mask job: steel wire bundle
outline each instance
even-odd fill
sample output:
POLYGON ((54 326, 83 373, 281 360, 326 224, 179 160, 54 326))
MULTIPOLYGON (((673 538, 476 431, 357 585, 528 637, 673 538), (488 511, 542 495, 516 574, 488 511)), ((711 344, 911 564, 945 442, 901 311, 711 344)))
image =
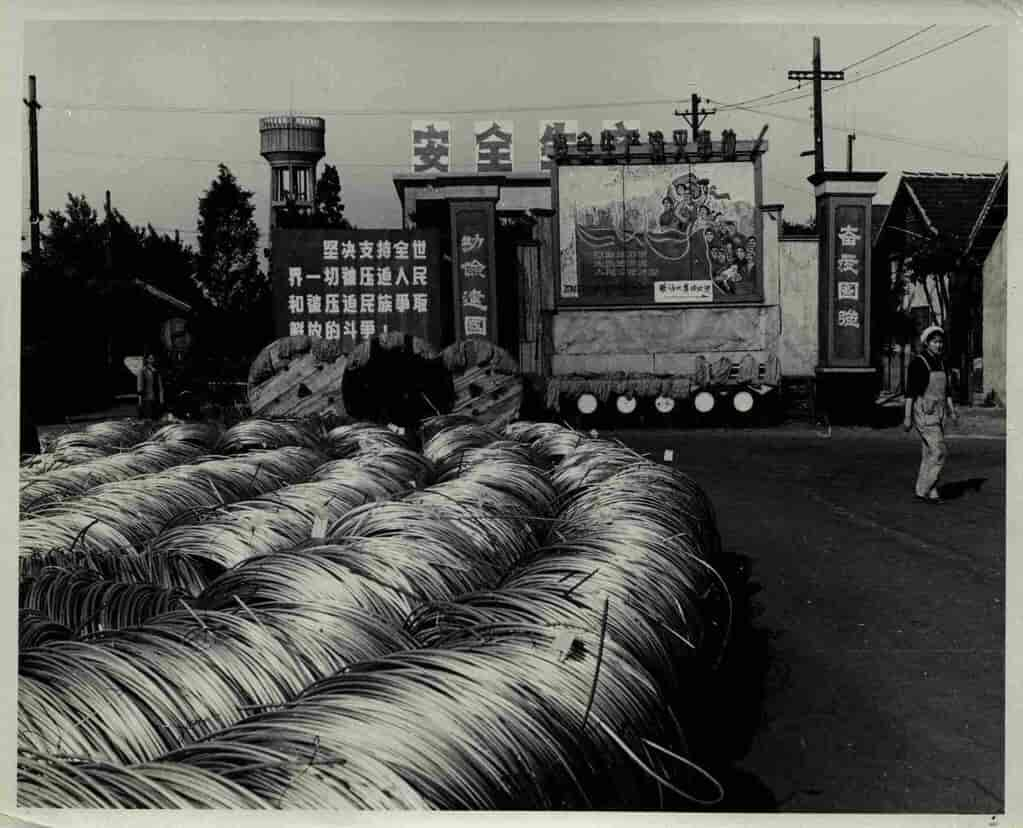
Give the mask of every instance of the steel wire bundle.
POLYGON ((178 763, 154 763, 138 764, 129 768, 98 762, 84 762, 44 755, 28 751, 19 751, 17 780, 19 805, 32 808, 203 809, 267 809, 267 803, 228 778, 199 768, 178 763))
POLYGON ((385 481, 389 491, 395 496, 414 488, 422 488, 432 483, 437 475, 432 463, 421 455, 408 449, 384 446, 381 450, 369 449, 362 453, 326 463, 315 471, 309 482, 317 482, 322 479, 347 477, 357 486, 372 485, 361 481, 385 481))
POLYGON ((213 422, 197 422, 177 421, 163 425, 154 432, 150 439, 155 442, 161 441, 187 443, 194 443, 202 446, 207 449, 211 449, 216 445, 222 434, 221 426, 213 422))
POLYGON ((332 455, 337 458, 344 458, 352 455, 391 448, 409 450, 410 444, 407 438, 385 427, 370 423, 353 423, 332 428, 326 435, 326 441, 332 455))
POLYGON ((19 624, 19 648, 23 649, 42 645, 55 641, 69 640, 72 636, 72 631, 65 626, 56 622, 37 611, 23 608, 19 608, 18 618, 19 624))
POLYGON ((125 481, 102 485, 69 503, 51 506, 34 518, 21 521, 20 554, 22 558, 37 556, 21 570, 37 568, 39 559, 53 560, 63 554, 72 554, 78 546, 107 553, 139 547, 175 522, 193 521, 201 514, 230 502, 267 493, 287 483, 307 479, 323 461, 323 456, 312 450, 296 447, 251 453, 233 458, 216 458, 125 481))
POLYGON ((129 420, 113 420, 91 424, 82 429, 59 435, 44 450, 42 454, 34 455, 22 460, 20 471, 22 477, 46 472, 97 459, 135 445, 146 439, 153 430, 152 424, 145 421, 129 420))
POLYGON ((537 456, 548 464, 556 464, 590 439, 575 430, 551 423, 536 423, 523 421, 506 425, 504 432, 506 437, 529 444, 537 456))
POLYGON ((438 433, 456 426, 480 426, 479 420, 465 414, 444 414, 426 418, 419 423, 419 432, 421 440, 425 443, 432 439, 438 433))
POLYGON ((79 496, 99 486, 143 475, 153 474, 177 465, 192 461, 202 453, 202 446, 190 443, 150 442, 134 446, 131 450, 34 476, 22 483, 19 492, 19 505, 22 514, 38 513, 51 504, 79 496))
MULTIPOLYGON (((37 576, 21 580, 19 591, 20 608, 34 611, 69 629, 75 636, 94 631, 132 626, 168 611, 187 595, 177 590, 164 588, 150 583, 132 583, 104 578, 97 572, 87 569, 64 569, 55 567, 43 569, 37 576)), ((23 640, 19 639, 19 646, 32 646, 31 639, 23 640)))
POLYGON ((189 610, 157 617, 143 626, 96 635, 86 642, 67 641, 22 651, 19 660, 19 742, 24 749, 128 764, 147 761, 244 719, 254 711, 281 706, 311 684, 352 663, 364 661, 411 646, 412 640, 398 628, 351 607, 285 604, 251 607, 236 599, 232 612, 189 610))
POLYGON ((261 449, 272 449, 295 446, 319 450, 323 450, 323 441, 320 434, 301 423, 252 418, 237 423, 226 430, 215 447, 216 452, 226 454, 234 454, 261 449))
POLYGON ((423 444, 422 454, 436 466, 439 475, 443 475, 453 467, 457 467, 461 456, 470 449, 486 447, 500 440, 501 436, 499 432, 480 425, 457 425, 439 430, 423 444))

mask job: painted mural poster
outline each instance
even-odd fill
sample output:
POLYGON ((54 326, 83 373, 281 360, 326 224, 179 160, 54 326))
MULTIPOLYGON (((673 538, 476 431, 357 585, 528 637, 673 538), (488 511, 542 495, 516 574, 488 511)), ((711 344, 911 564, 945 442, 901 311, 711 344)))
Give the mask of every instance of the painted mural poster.
POLYGON ((760 301, 761 296, 759 216, 756 207, 754 166, 748 163, 710 163, 688 165, 568 166, 559 169, 559 220, 561 264, 560 299, 570 304, 633 304, 760 301))
POLYGON ((438 121, 414 120, 411 125, 412 143, 411 169, 413 173, 434 172, 448 173, 450 166, 451 129, 449 121, 438 121))

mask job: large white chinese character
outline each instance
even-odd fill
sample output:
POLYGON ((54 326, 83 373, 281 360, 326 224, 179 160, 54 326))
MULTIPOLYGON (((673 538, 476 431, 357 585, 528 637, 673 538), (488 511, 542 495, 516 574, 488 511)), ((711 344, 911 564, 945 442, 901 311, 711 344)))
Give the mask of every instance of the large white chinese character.
POLYGON ((305 323, 301 321, 293 321, 289 323, 289 336, 302 336, 305 332, 305 323))
POLYGON ((328 340, 339 340, 341 337, 341 325, 335 320, 326 321, 325 327, 324 338, 328 340))
POLYGON ((860 317, 858 309, 849 309, 838 311, 838 325, 841 327, 847 327, 860 328, 860 317))
POLYGON ((380 294, 377 298, 377 309, 378 313, 391 313, 394 309, 393 296, 389 294, 380 294))
POLYGON ((382 260, 386 260, 391 258, 392 249, 391 246, 391 242, 387 240, 380 240, 377 244, 377 253, 376 258, 382 260))
POLYGON ((843 247, 854 246, 860 241, 860 233, 858 229, 852 225, 845 225, 838 233, 841 243, 843 247))
POLYGON ((341 296, 342 301, 343 313, 346 315, 356 315, 358 312, 358 300, 356 295, 352 294, 345 294, 341 296))
POLYGON ((404 285, 408 286, 409 284, 408 278, 406 273, 404 267, 399 267, 397 274, 394 281, 395 286, 404 285))
POLYGON ((401 241, 394 243, 393 247, 394 259, 407 260, 409 257, 409 246, 407 242, 401 241))
POLYGON ((427 282, 427 268, 424 266, 413 266, 412 285, 415 286, 426 286, 427 282))
POLYGON ((338 240, 323 240, 323 256, 324 260, 338 260, 338 250, 339 244, 338 240))
POLYGON ((312 294, 308 294, 306 297, 306 309, 309 314, 318 314, 322 312, 322 298, 320 295, 312 294))
POLYGON ((304 305, 304 296, 300 295, 289 295, 288 300, 288 307, 289 311, 292 315, 304 313, 305 308, 304 305))
POLYGON ((340 313, 340 298, 339 294, 325 294, 324 298, 325 300, 325 313, 330 314, 336 314, 340 313))
POLYGON ((419 239, 413 241, 413 258, 420 260, 427 258, 427 244, 425 240, 419 239))
POLYGON ((412 295, 413 303, 413 311, 419 313, 423 313, 427 312, 428 306, 428 296, 424 293, 415 293, 412 295))
POLYGON ((377 267, 377 285, 380 287, 388 287, 392 286, 392 275, 391 268, 388 266, 377 267))
POLYGON ((371 337, 376 333, 376 321, 373 319, 364 319, 360 321, 359 329, 361 336, 366 338, 371 337))
POLYGON ((322 337, 322 323, 315 321, 310 321, 308 324, 308 335, 311 337, 322 337))
POLYGON ((358 275, 357 269, 353 267, 341 267, 341 281, 343 286, 348 287, 354 287, 357 285, 358 275))
POLYGON ((362 294, 360 297, 360 311, 366 313, 375 314, 375 304, 376 296, 373 294, 362 294))
POLYGON ((409 293, 400 293, 395 295, 395 310, 400 313, 408 312, 411 306, 409 293))
POLYGON ((327 287, 337 287, 340 283, 340 270, 338 266, 328 266, 324 268, 324 281, 327 287))
POLYGON ((289 275, 289 287, 300 287, 302 284, 302 267, 289 267, 288 271, 289 275))
POLYGON ((840 254, 838 261, 838 272, 846 272, 857 275, 859 271, 859 263, 855 254, 840 254))
POLYGON ((487 332, 486 317, 480 316, 466 316, 464 319, 464 327, 465 335, 470 336, 476 335, 481 336, 486 336, 487 332))
POLYGON ((838 282, 838 300, 848 300, 859 301, 859 282, 838 282))
POLYGON ((469 278, 482 278, 486 272, 486 267, 482 262, 477 259, 470 260, 472 261, 462 263, 461 268, 465 276, 469 278))
POLYGON ((485 300, 485 296, 482 290, 474 288, 463 292, 462 297, 463 305, 471 306, 483 309, 487 307, 485 300))
POLYGON ((356 320, 346 320, 343 321, 343 335, 346 337, 350 337, 354 339, 357 335, 357 329, 356 320))
POLYGON ((370 259, 374 258, 376 245, 371 241, 359 241, 359 257, 362 259, 370 259))
POLYGON ((356 248, 354 243, 350 240, 346 240, 341 245, 341 258, 348 260, 355 259, 356 255, 356 248))
POLYGON ((360 276, 359 285, 365 287, 373 287, 375 284, 375 278, 376 268, 370 266, 360 267, 360 276))
POLYGON ((461 238, 461 249, 463 254, 467 254, 481 248, 484 242, 484 238, 478 233, 472 236, 468 235, 463 235, 461 238))

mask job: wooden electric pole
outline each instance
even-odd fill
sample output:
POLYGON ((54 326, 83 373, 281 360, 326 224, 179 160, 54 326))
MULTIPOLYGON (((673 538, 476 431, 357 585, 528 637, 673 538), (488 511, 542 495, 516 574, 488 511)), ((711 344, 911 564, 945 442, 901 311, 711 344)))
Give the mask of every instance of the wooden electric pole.
POLYGON ((676 110, 674 114, 678 117, 682 117, 691 128, 694 141, 698 139, 700 127, 709 115, 716 114, 716 109, 708 111, 698 109, 702 100, 698 94, 693 93, 691 97, 691 110, 683 112, 676 110))
POLYGON ((822 116, 822 80, 844 80, 844 71, 821 71, 820 38, 816 36, 813 39, 813 70, 790 70, 787 77, 791 80, 813 80, 814 116, 814 139, 815 173, 824 171, 823 121, 822 116))
POLYGON ((113 278, 113 226, 112 217, 111 194, 109 190, 106 190, 104 203, 106 234, 106 240, 105 261, 108 280, 113 278))
POLYGON ((37 100, 36 91, 36 79, 35 75, 29 75, 29 98, 23 100, 29 111, 30 171, 30 215, 32 267, 34 272, 38 272, 40 249, 39 181, 38 162, 38 141, 37 112, 41 107, 37 100))
POLYGON ((856 134, 852 133, 847 136, 847 170, 851 173, 853 170, 853 145, 856 139, 856 134))

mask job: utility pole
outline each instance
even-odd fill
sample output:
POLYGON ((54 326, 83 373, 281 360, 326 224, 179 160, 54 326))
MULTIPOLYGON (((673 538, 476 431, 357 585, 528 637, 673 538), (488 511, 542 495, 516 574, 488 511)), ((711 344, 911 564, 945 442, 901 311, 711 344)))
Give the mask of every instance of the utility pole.
POLYGON ((853 145, 856 139, 856 134, 853 133, 847 136, 847 171, 852 172, 853 170, 853 145))
POLYGON ((791 80, 813 80, 814 116, 814 141, 815 173, 824 172, 823 124, 822 113, 822 80, 844 80, 844 71, 821 71, 820 38, 816 36, 813 39, 813 70, 790 70, 787 77, 791 80))
POLYGON ((38 272, 40 249, 39 181, 38 164, 38 141, 37 112, 41 107, 37 101, 36 90, 36 79, 35 75, 29 75, 29 99, 22 99, 29 111, 30 169, 30 214, 32 266, 34 272, 38 272))
POLYGON ((106 190, 104 203, 106 232, 106 243, 105 260, 108 280, 113 278, 113 271, 112 232, 113 228, 112 219, 111 194, 109 190, 106 190))
POLYGON ((694 141, 698 139, 700 127, 709 115, 716 114, 716 109, 708 111, 698 109, 702 100, 698 94, 693 93, 691 97, 691 110, 683 112, 675 110, 675 116, 684 118, 686 122, 691 128, 694 141))

